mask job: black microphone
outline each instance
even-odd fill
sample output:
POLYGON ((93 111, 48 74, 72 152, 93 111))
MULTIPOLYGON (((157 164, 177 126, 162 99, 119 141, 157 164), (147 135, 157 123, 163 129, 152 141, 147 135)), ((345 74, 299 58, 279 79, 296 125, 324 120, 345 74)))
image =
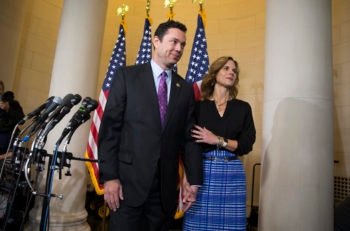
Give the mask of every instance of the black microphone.
POLYGON ((64 97, 63 101, 59 109, 59 113, 53 117, 53 123, 56 124, 67 114, 69 113, 72 107, 78 104, 81 100, 82 99, 80 95, 79 94, 71 95, 73 94, 68 94, 68 95, 64 97))
POLYGON ((37 129, 41 127, 40 125, 45 121, 51 112, 52 112, 61 104, 62 100, 60 97, 55 96, 52 101, 41 114, 34 119, 34 125, 28 135, 29 136, 33 135, 37 130, 37 129))
POLYGON ((81 96, 78 94, 72 95, 74 94, 68 94, 63 98, 62 103, 50 116, 47 123, 44 125, 45 129, 40 135, 39 141, 43 141, 50 131, 61 121, 64 116, 70 112, 71 108, 77 104, 81 101, 81 96))
POLYGON ((47 107, 45 111, 38 116, 38 120, 41 122, 45 120, 46 120, 50 113, 54 111, 62 102, 62 99, 59 97, 55 96, 52 101, 47 107))
POLYGON ((22 125, 23 124, 28 120, 35 116, 39 115, 41 112, 43 110, 50 105, 54 98, 54 96, 52 96, 48 98, 45 103, 44 103, 37 108, 33 111, 27 114, 22 120, 18 122, 18 125, 22 125))
POLYGON ((62 102, 57 108, 50 116, 48 120, 51 121, 53 120, 55 124, 56 125, 64 116, 70 112, 71 108, 77 104, 81 101, 81 96, 78 94, 72 95, 74 94, 68 94, 63 98, 62 102))
POLYGON ((90 112, 91 112, 96 109, 98 105, 97 101, 90 98, 91 97, 87 97, 83 100, 82 104, 78 110, 73 116, 72 118, 67 125, 65 129, 69 130, 70 131, 74 130, 80 125, 87 121, 89 118, 90 120, 90 112))
POLYGON ((91 97, 86 97, 83 101, 77 112, 73 115, 71 119, 68 123, 66 127, 63 131, 61 136, 57 142, 58 143, 60 143, 66 135, 71 132, 71 134, 82 124, 88 120, 90 119, 90 112, 91 112, 96 109, 98 105, 97 101, 90 98, 91 97))
POLYGON ((97 108, 98 104, 99 103, 95 100, 89 97, 88 97, 84 98, 84 99, 82 103, 82 106, 85 108, 81 108, 82 110, 83 111, 88 114, 97 108))

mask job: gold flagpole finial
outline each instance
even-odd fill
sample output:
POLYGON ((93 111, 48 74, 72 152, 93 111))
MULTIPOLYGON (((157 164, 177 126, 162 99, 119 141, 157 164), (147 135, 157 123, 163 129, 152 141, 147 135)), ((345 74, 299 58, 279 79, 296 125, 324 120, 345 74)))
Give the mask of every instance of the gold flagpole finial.
POLYGON ((124 30, 126 34, 127 27, 125 19, 126 13, 127 12, 129 11, 129 6, 125 4, 121 4, 123 5, 117 9, 117 13, 118 17, 120 14, 122 17, 121 23, 124 29, 124 30))
POLYGON ((176 0, 165 0, 164 5, 166 6, 164 7, 169 7, 170 11, 168 16, 169 20, 173 20, 174 15, 175 15, 173 11, 174 3, 175 5, 176 0))
POLYGON ((150 7, 151 3, 150 0, 147 0, 146 7, 146 13, 147 17, 149 17, 150 7))
POLYGON ((120 15, 122 16, 122 20, 126 19, 125 18, 126 12, 130 11, 129 10, 129 6, 125 4, 121 4, 123 5, 117 9, 117 13, 118 17, 120 15))
MULTIPOLYGON (((200 6, 200 10, 202 13, 203 9, 204 0, 198 0, 200 6)), ((197 0, 192 0, 192 3, 195 3, 196 1, 197 0)))
MULTIPOLYGON (((203 7, 204 1, 205 0, 198 0, 199 2, 200 7, 199 12, 200 16, 201 15, 203 23, 204 28, 206 24, 206 15, 203 7)), ((195 3, 196 1, 197 0, 192 0, 192 3, 195 3)))

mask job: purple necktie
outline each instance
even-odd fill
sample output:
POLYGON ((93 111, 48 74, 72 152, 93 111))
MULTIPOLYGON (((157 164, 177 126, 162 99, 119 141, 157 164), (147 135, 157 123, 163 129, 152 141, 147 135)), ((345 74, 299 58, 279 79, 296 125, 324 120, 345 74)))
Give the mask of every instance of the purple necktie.
POLYGON ((158 92, 158 99, 160 114, 161 120, 161 124, 163 127, 166 112, 167 108, 167 88, 166 79, 167 75, 165 71, 164 70, 161 74, 161 78, 159 83, 158 92))

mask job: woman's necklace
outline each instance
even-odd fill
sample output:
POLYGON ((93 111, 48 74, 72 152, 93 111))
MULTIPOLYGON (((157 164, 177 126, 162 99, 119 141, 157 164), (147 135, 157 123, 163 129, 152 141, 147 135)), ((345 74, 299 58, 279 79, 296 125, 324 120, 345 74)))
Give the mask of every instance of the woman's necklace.
POLYGON ((218 108, 226 104, 227 102, 227 100, 223 101, 225 102, 219 103, 215 100, 214 101, 215 103, 218 108))
POLYGON ((228 101, 226 97, 223 102, 219 103, 219 101, 214 98, 214 100, 215 104, 218 109, 222 106, 226 105, 227 101, 228 101))
POLYGON ((227 100, 226 98, 223 102, 219 103, 215 98, 214 101, 215 102, 216 108, 218 112, 221 117, 223 116, 225 109, 226 111, 227 100))

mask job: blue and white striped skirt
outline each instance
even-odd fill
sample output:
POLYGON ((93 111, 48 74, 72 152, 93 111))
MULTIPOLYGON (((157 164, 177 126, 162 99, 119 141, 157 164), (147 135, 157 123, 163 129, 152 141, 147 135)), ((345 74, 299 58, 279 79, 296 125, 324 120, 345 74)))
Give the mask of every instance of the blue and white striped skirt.
POLYGON ((206 230, 215 231, 242 230, 246 230, 246 181, 244 169, 240 159, 227 160, 228 157, 232 157, 233 154, 227 151, 221 150, 215 150, 203 154, 203 167, 204 171, 203 178, 203 184, 199 189, 197 196, 196 201, 185 214, 183 224, 183 231, 206 230), (213 159, 216 157, 216 160, 211 160, 205 159, 205 157, 213 159))

